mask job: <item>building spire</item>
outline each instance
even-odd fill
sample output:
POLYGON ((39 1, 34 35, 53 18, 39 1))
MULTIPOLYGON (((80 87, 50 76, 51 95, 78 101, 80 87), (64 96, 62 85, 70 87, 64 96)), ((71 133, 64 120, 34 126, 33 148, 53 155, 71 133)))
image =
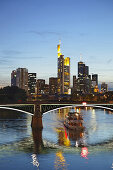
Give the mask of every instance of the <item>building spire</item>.
POLYGON ((59 58, 61 54, 60 43, 61 45, 61 40, 59 40, 59 44, 57 46, 57 50, 58 58, 59 58))
POLYGON ((82 53, 80 53, 80 61, 82 61, 82 53))

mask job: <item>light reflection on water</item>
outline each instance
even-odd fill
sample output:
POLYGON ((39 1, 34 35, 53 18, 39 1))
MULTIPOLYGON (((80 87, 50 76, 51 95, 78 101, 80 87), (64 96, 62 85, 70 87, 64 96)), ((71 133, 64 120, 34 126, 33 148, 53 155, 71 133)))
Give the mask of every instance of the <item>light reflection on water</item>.
POLYGON ((64 127, 63 122, 65 118, 65 115, 68 113, 69 109, 69 108, 65 109, 60 109, 56 112, 49 113, 45 115, 44 115, 43 119, 44 125, 43 138, 45 138, 52 142, 57 143, 60 145, 71 146, 76 146, 76 143, 78 143, 78 145, 83 146, 95 145, 105 143, 113 139, 113 115, 106 112, 106 114, 103 114, 103 110, 87 109, 89 108, 82 110, 84 109, 78 110, 80 111, 84 121, 83 126, 85 127, 84 131, 76 131, 69 130, 64 127))
POLYGON ((97 166, 97 161, 100 167, 104 169, 108 168, 108 169, 112 167, 113 157, 113 114, 108 112, 104 110, 98 109, 97 110, 88 108, 84 109, 78 109, 82 116, 84 121, 83 125, 85 128, 84 130, 79 132, 77 131, 75 132, 67 130, 64 126, 63 123, 66 115, 70 109, 66 108, 64 109, 60 109, 48 113, 43 116, 43 124, 44 126, 43 131, 32 131, 31 126, 31 116, 25 114, 21 114, 17 115, 17 113, 11 115, 11 117, 4 116, 0 114, 0 164, 0 169, 7 169, 12 167, 13 170, 16 165, 16 169, 37 169, 38 166, 40 170, 41 169, 74 169, 76 160, 76 168, 79 169, 85 168, 83 169, 95 169, 97 166), (109 160, 109 164, 105 164, 105 159, 109 160), (12 164, 8 165, 6 164, 12 159, 12 164), (84 168, 84 160, 88 163, 84 168), (21 160, 21 164, 17 163, 21 160), (5 158, 5 161, 2 160, 5 158))

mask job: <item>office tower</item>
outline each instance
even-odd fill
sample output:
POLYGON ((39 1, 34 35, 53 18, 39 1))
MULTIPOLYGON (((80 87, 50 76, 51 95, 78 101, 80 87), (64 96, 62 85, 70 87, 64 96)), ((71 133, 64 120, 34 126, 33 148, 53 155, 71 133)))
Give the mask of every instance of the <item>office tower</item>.
POLYGON ((38 79, 36 85, 36 93, 39 94, 44 94, 45 80, 43 79, 38 79))
POLYGON ((93 87, 98 86, 98 74, 92 74, 92 83, 93 87))
POLYGON ((103 93, 108 92, 108 83, 107 85, 104 81, 101 85, 101 92, 103 93))
POLYGON ((35 94, 36 80, 36 73, 28 73, 28 93, 31 94, 35 94))
POLYGON ((77 79, 75 75, 73 77, 73 90, 76 91, 77 91, 77 79))
POLYGON ((60 57, 58 59, 58 94, 64 94, 64 55, 60 55, 60 57))
POLYGON ((58 93, 59 94, 68 94, 68 91, 70 87, 70 58, 68 57, 64 59, 64 55, 61 54, 60 45, 60 43, 57 47, 58 63, 58 74, 57 72, 58 79, 57 83, 58 91, 57 89, 58 93))
POLYGON ((28 91, 28 69, 24 68, 18 68, 16 71, 16 86, 19 86, 17 87, 24 89, 27 93, 28 91))
POLYGON ((72 93, 74 93, 78 91, 79 91, 78 88, 78 80, 75 74, 73 77, 73 82, 72 93))
POLYGON ((56 94, 57 94, 57 84, 58 78, 52 77, 50 78, 49 79, 49 94, 53 95, 56 94))
POLYGON ((11 74, 11 86, 16 86, 16 70, 13 70, 11 74))
POLYGON ((81 61, 79 62, 78 63, 78 78, 81 78, 85 77, 85 64, 81 61))
POLYGON ((85 93, 85 64, 81 61, 79 62, 78 63, 78 91, 83 92, 81 93, 85 93))
POLYGON ((79 62, 78 63, 78 76, 79 78, 88 77, 89 75, 89 66, 87 66, 81 61, 79 62))
POLYGON ((89 77, 89 66, 85 66, 85 74, 84 72, 85 76, 85 77, 89 77))
POLYGON ((77 90, 83 93, 90 93, 91 91, 91 81, 89 73, 89 67, 85 65, 81 60, 79 63, 78 61, 78 89, 77 90))
POLYGON ((49 86, 50 85, 46 84, 44 86, 44 94, 47 95, 49 94, 49 86))
POLYGON ((67 56, 64 60, 64 94, 69 94, 70 84, 70 58, 68 57, 67 56))

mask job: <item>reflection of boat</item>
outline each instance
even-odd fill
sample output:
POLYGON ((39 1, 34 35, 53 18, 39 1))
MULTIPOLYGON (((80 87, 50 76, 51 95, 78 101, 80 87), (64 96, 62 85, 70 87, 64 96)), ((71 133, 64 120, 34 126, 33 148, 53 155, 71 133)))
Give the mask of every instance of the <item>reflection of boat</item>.
POLYGON ((83 130, 84 129, 83 124, 83 119, 81 115, 80 114, 80 113, 73 111, 72 111, 68 113, 65 118, 64 122, 64 126, 69 129, 72 130, 83 130))

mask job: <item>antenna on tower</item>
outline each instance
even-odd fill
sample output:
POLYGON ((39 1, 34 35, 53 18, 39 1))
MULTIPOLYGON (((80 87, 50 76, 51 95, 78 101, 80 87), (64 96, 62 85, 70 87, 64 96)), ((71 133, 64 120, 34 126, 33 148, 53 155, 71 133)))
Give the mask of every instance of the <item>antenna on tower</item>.
POLYGON ((59 40, 59 44, 61 44, 61 40, 59 40))

